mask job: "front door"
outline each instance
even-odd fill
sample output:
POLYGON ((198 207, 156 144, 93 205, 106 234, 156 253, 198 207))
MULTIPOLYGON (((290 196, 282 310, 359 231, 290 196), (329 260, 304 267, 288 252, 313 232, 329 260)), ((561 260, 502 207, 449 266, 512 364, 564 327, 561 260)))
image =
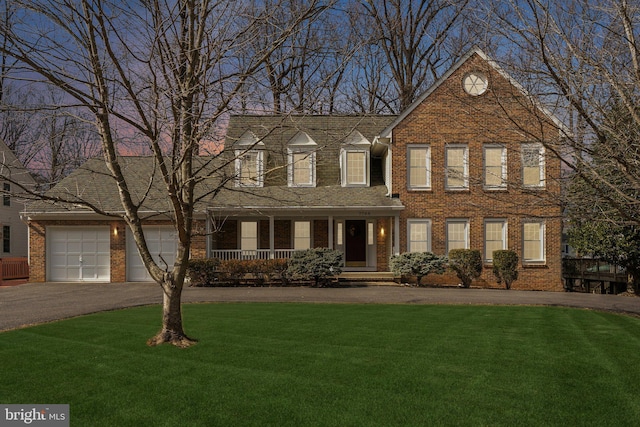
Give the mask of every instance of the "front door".
POLYGON ((345 220, 345 267, 366 267, 366 253, 367 249, 366 222, 365 220, 345 220))

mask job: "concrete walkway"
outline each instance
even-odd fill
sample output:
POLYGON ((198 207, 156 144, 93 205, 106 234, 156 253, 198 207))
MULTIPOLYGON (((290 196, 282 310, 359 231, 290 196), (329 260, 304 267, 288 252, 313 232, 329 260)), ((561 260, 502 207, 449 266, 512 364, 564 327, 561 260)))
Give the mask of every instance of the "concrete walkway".
MULTIPOLYGON (((640 297, 576 293, 524 291, 485 289, 427 288, 405 287, 391 285, 355 285, 351 287, 329 288, 290 287, 257 288, 251 287, 227 288, 184 288, 183 302, 294 302, 317 303, 380 303, 403 304, 476 304, 565 306, 617 312, 640 316, 640 297)), ((95 284, 89 283, 28 283, 23 285, 0 288, 0 331, 102 311, 145 305, 162 303, 162 294, 158 285, 150 283, 95 284)))

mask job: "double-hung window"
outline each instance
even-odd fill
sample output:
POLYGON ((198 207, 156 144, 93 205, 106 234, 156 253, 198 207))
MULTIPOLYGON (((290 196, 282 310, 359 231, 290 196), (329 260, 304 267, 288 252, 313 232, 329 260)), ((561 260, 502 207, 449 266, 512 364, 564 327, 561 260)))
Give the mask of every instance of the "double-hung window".
POLYGON ((289 187, 311 187, 315 186, 315 152, 299 151, 290 150, 289 155, 289 187))
POLYGON ((493 252, 497 250, 503 250, 507 249, 507 221, 503 219, 486 219, 484 225, 484 236, 485 240, 484 244, 485 254, 484 259, 486 263, 493 263, 493 252))
POLYGON ((343 187, 356 186, 369 186, 369 177, 370 153, 371 143, 359 131, 355 130, 345 138, 341 153, 340 159, 341 175, 341 182, 343 187))
POLYGON ((527 221, 523 223, 523 259, 524 263, 545 263, 545 224, 541 221, 527 221))
POLYGON ((346 183, 345 181, 346 186, 363 185, 367 185, 367 174, 368 152, 364 151, 359 151, 349 150, 345 152, 345 163, 346 169, 345 173, 346 183))
POLYGON ((452 249, 469 249, 469 221, 466 219, 451 219, 446 221, 446 251, 447 255, 452 249))
POLYGON ((485 145, 483 148, 483 161, 484 165, 483 176, 484 189, 504 189, 507 185, 507 154, 506 147, 501 145, 485 145))
POLYGON ((545 159, 544 148, 541 144, 535 143, 529 143, 521 145, 522 161, 522 171, 523 187, 545 187, 545 159))
POLYGON ((408 252, 431 252, 431 220, 427 219, 409 219, 407 222, 408 248, 408 252))
POLYGON ((305 250, 311 248, 311 221, 294 221, 294 239, 293 250, 305 250))
POLYGON ((408 187, 410 190, 431 189, 431 151, 429 145, 419 145, 409 145, 407 149, 408 179, 408 187))
POLYGON ((12 252, 11 251, 11 227, 9 226, 4 226, 2 227, 3 247, 3 252, 8 253, 12 252))
POLYGON ((10 193, 11 191, 11 187, 10 183, 9 183, 4 182, 3 185, 4 194, 3 195, 3 205, 6 206, 11 206, 11 197, 10 193))
POLYGON ((467 189, 469 185, 468 156, 468 147, 465 145, 447 145, 445 154, 446 172, 446 189, 467 189))
POLYGON ((240 231, 240 246, 243 256, 255 256, 258 248, 258 221, 242 221, 240 231))
POLYGON ((315 187, 316 183, 316 155, 317 145, 313 139, 306 133, 301 131, 296 134, 288 143, 288 183, 289 187, 315 187))
POLYGON ((264 143, 258 139, 254 133, 250 131, 246 131, 238 140, 234 145, 235 165, 235 185, 238 187, 263 187, 264 173, 263 167, 264 161, 264 143))
POLYGON ((236 156, 235 160, 236 164, 236 180, 237 186, 248 187, 262 187, 263 183, 263 150, 250 150, 246 151, 240 150, 236 150, 236 156))

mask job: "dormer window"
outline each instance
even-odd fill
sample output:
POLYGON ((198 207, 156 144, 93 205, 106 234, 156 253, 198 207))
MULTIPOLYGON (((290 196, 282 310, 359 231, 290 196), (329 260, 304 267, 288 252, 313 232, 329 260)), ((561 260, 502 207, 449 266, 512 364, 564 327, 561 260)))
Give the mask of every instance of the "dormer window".
POLYGON ((341 165, 341 181, 343 187, 354 186, 369 186, 369 177, 370 155, 371 142, 355 129, 346 139, 342 149, 340 161, 341 165))
POLYGON ((288 145, 288 185, 291 187, 315 187, 316 183, 316 152, 317 144, 305 132, 299 132, 295 137, 291 139, 288 145))
POLYGON ((264 173, 263 167, 264 161, 264 145, 252 132, 248 131, 235 143, 235 164, 236 186, 249 187, 263 187, 264 173))

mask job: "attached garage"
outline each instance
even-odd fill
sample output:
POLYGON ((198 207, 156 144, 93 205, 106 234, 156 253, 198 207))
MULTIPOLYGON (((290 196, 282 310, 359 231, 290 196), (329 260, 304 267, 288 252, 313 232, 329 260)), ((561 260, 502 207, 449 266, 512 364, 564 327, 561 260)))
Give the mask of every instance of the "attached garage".
POLYGON ((47 227, 46 236, 46 249, 47 281, 87 281, 110 282, 110 241, 109 226, 81 227, 77 226, 69 227, 58 227, 53 226, 47 227))
MULTIPOLYGON (((169 266, 171 269, 175 260, 177 246, 177 240, 175 230, 172 226, 151 226, 143 228, 147 244, 155 262, 162 268, 169 266)), ((140 256, 132 233, 127 229, 127 246, 126 250, 127 256, 127 280, 133 282, 148 281, 152 280, 145 267, 140 256)))

